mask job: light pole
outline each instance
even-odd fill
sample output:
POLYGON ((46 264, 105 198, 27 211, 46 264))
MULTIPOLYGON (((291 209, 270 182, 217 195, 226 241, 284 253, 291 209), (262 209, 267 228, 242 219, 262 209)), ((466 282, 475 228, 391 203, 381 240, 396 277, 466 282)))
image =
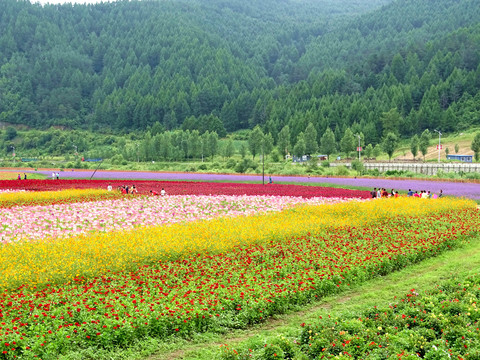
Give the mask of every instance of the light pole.
POLYGON ((77 160, 78 154, 78 149, 76 145, 73 145, 73 146, 75 150, 75 160, 77 160))
POLYGON ((438 151, 438 161, 440 164, 441 150, 442 149, 441 142, 441 137, 442 133, 438 130, 434 129, 436 130, 433 130, 439 134, 439 143, 437 147, 438 151))

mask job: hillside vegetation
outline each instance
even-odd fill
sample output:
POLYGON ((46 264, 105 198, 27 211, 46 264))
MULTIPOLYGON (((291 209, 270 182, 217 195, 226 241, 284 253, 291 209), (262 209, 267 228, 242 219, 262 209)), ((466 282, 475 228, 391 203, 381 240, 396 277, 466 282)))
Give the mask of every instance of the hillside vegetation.
MULTIPOLYGON (((92 5, 40 5, 22 1, 6 0, 0 3, 0 122, 5 126, 12 125, 19 129, 46 129, 53 127, 117 135, 135 132, 137 140, 171 131, 216 132, 220 138, 238 130, 251 129, 258 125, 277 145, 282 142, 280 153, 290 153, 311 124, 316 142, 322 151, 322 137, 329 128, 335 134, 336 149, 347 153, 355 149, 356 144, 340 145, 347 132, 361 135, 362 146, 380 144, 389 132, 406 139, 427 129, 440 129, 443 133, 463 131, 480 124, 480 8, 475 0, 382 0, 360 1, 355 0, 211 1, 122 1, 92 5)), ((27 139, 4 135, 2 148, 5 153, 15 147, 27 153, 41 149, 62 156, 61 148, 72 148, 69 134, 62 136, 66 144, 55 146, 41 140, 39 134, 33 134, 27 139)), ((91 151, 98 143, 75 141, 79 152, 91 151)), ((159 155, 143 151, 140 161, 159 155)))

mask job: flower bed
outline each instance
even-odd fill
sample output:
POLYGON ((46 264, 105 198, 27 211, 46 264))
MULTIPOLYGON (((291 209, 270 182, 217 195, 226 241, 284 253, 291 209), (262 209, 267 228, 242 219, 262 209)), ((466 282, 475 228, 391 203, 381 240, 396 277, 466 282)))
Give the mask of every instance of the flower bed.
MULTIPOLYGON (((296 208, 273 214, 251 217, 216 220, 189 224, 180 235, 188 250, 171 262, 166 258, 148 265, 138 265, 135 272, 114 272, 111 267, 95 278, 78 276, 63 284, 33 288, 27 286, 2 292, 0 299, 1 322, 0 337, 5 346, 5 358, 38 356, 44 359, 55 358, 61 353, 91 346, 106 347, 124 347, 144 336, 165 338, 172 335, 189 337, 193 332, 210 331, 239 327, 261 321, 272 314, 281 313, 293 305, 304 303, 380 274, 385 274, 441 252, 466 240, 471 233, 480 230, 479 213, 471 202, 450 200, 420 203, 412 199, 391 199, 352 204, 296 208), (281 228, 296 229, 296 233, 276 233, 281 228), (215 249, 211 245, 216 242, 224 245, 215 249)), ((158 233, 150 235, 156 228, 152 228, 133 239, 135 232, 118 233, 135 244, 129 249, 135 253, 127 259, 131 261, 141 254, 139 239, 147 236, 144 246, 158 237, 158 233)), ((91 246, 87 255, 96 256, 97 262, 116 245, 115 241, 107 247, 91 246)), ((53 269, 58 273, 69 271, 68 252, 77 245, 78 239, 69 242, 70 248, 63 248, 63 266, 53 269)), ((167 235, 162 253, 181 252, 172 232, 167 235)), ((32 276, 38 276, 58 259, 39 267, 32 276)), ((24 254, 19 257, 30 267, 39 258, 26 258, 24 254)), ((1 255, 6 255, 6 249, 22 250, 17 246, 3 246, 1 255)), ((15 266, 20 274, 29 270, 19 262, 15 266)), ((17 274, 2 274, 1 279, 12 278, 17 274)), ((45 256, 55 258, 55 251, 50 251, 45 256)), ((148 252, 162 243, 157 241, 148 252)))
POLYGON ((11 288, 22 284, 43 285, 52 281, 58 283, 71 280, 77 276, 95 277, 109 271, 135 270, 139 265, 150 264, 160 261, 170 261, 197 253, 205 253, 214 254, 232 250, 236 246, 247 246, 282 241, 287 238, 330 232, 345 226, 362 226, 391 219, 400 216, 421 216, 433 213, 446 213, 455 209, 474 208, 476 204, 470 201, 447 199, 440 201, 421 201, 410 198, 398 198, 359 203, 355 202, 342 203, 334 205, 306 206, 263 215, 231 218, 219 218, 207 221, 179 223, 168 226, 145 226, 125 231, 85 233, 71 238, 54 238, 37 241, 5 243, 0 249, 0 262, 3 266, 0 270, 0 289, 11 288))
POLYGON ((7 206, 36 203, 54 203, 49 206, 18 206, 5 210, 0 208, 0 239, 3 243, 22 240, 42 239, 49 237, 74 236, 98 231, 102 232, 127 229, 137 227, 177 223, 187 221, 206 220, 218 217, 233 217, 243 215, 251 215, 274 211, 280 211, 286 208, 301 204, 317 205, 339 203, 347 200, 340 198, 314 198, 267 196, 229 196, 225 195, 209 196, 123 196, 117 192, 109 192, 102 190, 70 190, 66 191, 33 193, 23 196, 13 195, 6 197, 0 195, 0 205, 7 206), (108 196, 115 199, 92 202, 87 202, 99 197, 108 196))
MULTIPOLYGON (((73 189, 64 191, 51 191, 33 192, 18 190, 12 190, 10 189, 0 193, 0 210, 6 208, 10 209, 6 212, 13 215, 11 208, 25 206, 51 205, 80 202, 89 202, 108 199, 113 199, 121 197, 121 194, 117 192, 110 192, 106 190, 94 189, 86 189, 81 190, 77 189, 73 189)), ((5 224, 5 220, 0 220, 1 223, 5 224)), ((17 211, 25 211, 21 209, 17 211)))
POLYGON ((118 186, 135 184, 140 194, 149 194, 150 190, 155 190, 158 194, 163 187, 169 195, 257 195, 280 196, 293 196, 306 198, 317 197, 356 198, 361 198, 365 199, 370 197, 369 192, 336 188, 330 188, 310 186, 273 184, 223 183, 191 182, 179 181, 157 181, 117 180, 61 180, 20 180, 0 181, 0 189, 26 189, 34 191, 50 191, 76 188, 75 189, 95 188, 106 189, 110 183, 115 190, 118 186))

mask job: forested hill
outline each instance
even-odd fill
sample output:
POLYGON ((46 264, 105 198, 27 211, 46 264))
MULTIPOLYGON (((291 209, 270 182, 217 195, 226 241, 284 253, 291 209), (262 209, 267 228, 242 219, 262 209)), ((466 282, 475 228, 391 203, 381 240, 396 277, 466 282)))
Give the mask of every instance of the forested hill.
POLYGON ((364 134, 366 141, 375 144, 387 130, 406 136, 436 125, 446 131, 479 124, 480 54, 480 8, 477 0, 218 0, 122 1, 92 5, 37 5, 27 1, 1 0, 0 5, 0 122, 45 129, 53 125, 109 131, 148 130, 155 124, 157 131, 164 129, 216 130, 219 134, 260 125, 275 138, 284 125, 289 125, 292 142, 310 122, 316 127, 319 138, 329 126, 339 139, 348 128, 364 134))

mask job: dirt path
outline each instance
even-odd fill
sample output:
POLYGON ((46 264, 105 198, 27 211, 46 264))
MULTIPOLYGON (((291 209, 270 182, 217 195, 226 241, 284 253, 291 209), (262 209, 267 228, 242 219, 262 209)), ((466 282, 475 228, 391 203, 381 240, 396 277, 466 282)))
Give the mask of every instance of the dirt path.
POLYGON ((341 307, 350 307, 370 301, 376 301, 380 299, 391 299, 397 295, 402 295, 412 288, 424 289, 453 273, 480 268, 480 238, 477 237, 475 243, 468 245, 466 249, 459 249, 443 254, 435 259, 431 259, 398 272, 390 274, 384 277, 380 277, 358 286, 354 289, 335 296, 331 296, 300 311, 278 316, 270 319, 256 327, 241 331, 235 331, 211 342, 205 343, 188 343, 174 351, 153 355, 144 360, 196 359, 194 354, 202 350, 218 348, 225 343, 231 346, 244 342, 255 336, 273 336, 289 326, 303 322, 313 321, 318 317, 318 313, 325 310, 333 310, 341 307))

